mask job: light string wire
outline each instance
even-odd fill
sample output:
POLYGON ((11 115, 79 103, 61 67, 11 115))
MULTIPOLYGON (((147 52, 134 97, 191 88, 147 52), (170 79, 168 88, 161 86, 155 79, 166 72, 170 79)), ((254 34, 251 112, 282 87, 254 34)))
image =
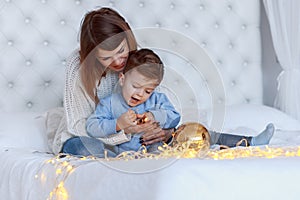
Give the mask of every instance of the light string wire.
POLYGON ((56 186, 50 193, 47 200, 67 200, 69 196, 64 184, 69 176, 79 167, 88 163, 95 162, 107 162, 119 160, 129 161, 139 159, 160 159, 173 158, 177 159, 186 158, 210 159, 219 160, 230 160, 244 158, 265 158, 269 159, 283 157, 300 157, 300 146, 275 147, 267 146, 255 146, 243 147, 237 146, 243 142, 243 141, 238 142, 236 148, 230 148, 226 146, 219 146, 223 149, 210 149, 209 142, 201 140, 197 141, 189 141, 191 140, 171 146, 164 144, 158 148, 160 152, 158 154, 148 153, 145 146, 140 152, 130 151, 123 152, 114 158, 107 157, 107 153, 104 158, 99 158, 92 156, 83 157, 73 156, 66 154, 60 154, 46 161, 41 167, 35 178, 39 181, 45 179, 42 169, 46 165, 52 165, 56 171, 55 184, 56 186))

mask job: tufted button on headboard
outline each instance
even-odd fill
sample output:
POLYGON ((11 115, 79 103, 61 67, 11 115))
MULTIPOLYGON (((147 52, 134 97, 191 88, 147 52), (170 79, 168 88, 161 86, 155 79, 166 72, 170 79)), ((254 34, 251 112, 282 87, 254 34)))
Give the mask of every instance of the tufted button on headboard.
MULTIPOLYGON (((42 111, 49 108, 62 105, 63 97, 64 71, 67 57, 73 49, 78 48, 78 33, 83 16, 87 11, 104 6, 114 7, 126 18, 136 34, 141 47, 151 47, 160 54, 168 69, 163 84, 164 88, 172 95, 171 99, 191 106, 195 105, 199 109, 206 108, 216 103, 224 104, 251 103, 262 104, 261 48, 259 23, 260 0, 254 0, 166 0, 162 1, 158 0, 147 1, 143 0, 132 0, 128 1, 118 0, 25 0, 0 0, 0 7, 0 111, 42 111), (184 45, 178 37, 169 38, 168 45, 164 49, 158 48, 148 35, 139 35, 138 31, 149 27, 177 32, 186 39, 194 42, 208 54, 217 68, 217 72, 221 75, 220 83, 225 90, 225 94, 216 92, 213 101, 209 85, 216 82, 213 76, 208 76, 201 72, 197 71, 191 58, 174 53, 174 49, 182 49, 184 45)), ((160 37, 153 38, 160 43, 160 37)), ((197 55, 197 52, 191 50, 191 54, 197 55)))

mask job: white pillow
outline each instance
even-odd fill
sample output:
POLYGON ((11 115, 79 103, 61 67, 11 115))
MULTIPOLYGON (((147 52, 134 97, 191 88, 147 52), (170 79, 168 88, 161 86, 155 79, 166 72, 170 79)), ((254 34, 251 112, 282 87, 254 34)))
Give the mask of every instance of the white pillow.
MULTIPOLYGON (((270 142, 270 145, 289 145, 287 146, 296 145, 300 145, 300 122, 281 111, 277 109, 270 107, 262 105, 241 104, 239 105, 226 106, 225 111, 226 109, 224 122, 222 130, 217 130, 225 133, 229 133, 233 134, 255 136, 264 129, 268 123, 273 123, 275 127, 275 131, 273 136, 270 142)), ((209 113, 210 119, 211 117, 211 113, 209 113)))
POLYGON ((1 124, 0 129, 0 149, 9 148, 26 148, 45 152, 49 151, 47 144, 47 140, 45 128, 45 123, 44 118, 41 114, 37 113, 27 112, 22 113, 0 113, 0 120, 1 124))
POLYGON ((252 128, 257 131, 263 130, 268 123, 273 123, 276 129, 291 130, 300 130, 300 121, 296 120, 285 113, 277 109, 263 105, 245 104, 240 104, 238 105, 234 105, 226 107, 226 114, 224 126, 224 129, 235 128, 239 127, 239 126, 252 128))

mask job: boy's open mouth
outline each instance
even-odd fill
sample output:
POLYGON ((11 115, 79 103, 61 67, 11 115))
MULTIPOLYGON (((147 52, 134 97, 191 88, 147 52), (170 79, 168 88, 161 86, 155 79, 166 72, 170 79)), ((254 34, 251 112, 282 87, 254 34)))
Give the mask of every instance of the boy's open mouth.
POLYGON ((136 104, 141 100, 135 97, 131 97, 130 101, 132 104, 136 104))

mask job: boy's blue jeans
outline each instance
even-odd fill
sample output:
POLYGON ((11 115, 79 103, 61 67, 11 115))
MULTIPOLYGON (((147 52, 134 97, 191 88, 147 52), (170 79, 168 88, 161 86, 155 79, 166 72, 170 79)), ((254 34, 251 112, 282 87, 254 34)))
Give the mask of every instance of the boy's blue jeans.
MULTIPOLYGON (((74 137, 67 140, 64 144, 61 152, 70 154, 74 155, 85 156, 90 156, 92 155, 97 157, 104 158, 105 156, 105 150, 107 154, 107 157, 115 157, 122 152, 132 150, 140 151, 141 147, 137 147, 134 149, 128 147, 130 146, 118 145, 108 145, 99 140, 95 138, 81 136, 83 137, 74 137)), ((150 152, 157 152, 158 145, 159 146, 163 144, 161 143, 155 143, 155 144, 147 146, 147 151, 150 152)))
POLYGON ((104 158, 105 156, 105 151, 107 152, 107 156, 110 157, 116 157, 117 155, 117 151, 116 146, 114 146, 108 145, 99 140, 95 138, 81 136, 83 137, 74 137, 67 140, 64 144, 61 152, 64 153, 81 156, 90 156, 92 155, 97 157, 104 158))
POLYGON ((213 145, 215 144, 220 145, 224 145, 230 147, 236 147, 239 142, 242 141, 242 143, 238 145, 241 146, 250 146, 252 137, 251 137, 236 135, 221 133, 213 131, 209 131, 210 137, 210 144, 213 145))

